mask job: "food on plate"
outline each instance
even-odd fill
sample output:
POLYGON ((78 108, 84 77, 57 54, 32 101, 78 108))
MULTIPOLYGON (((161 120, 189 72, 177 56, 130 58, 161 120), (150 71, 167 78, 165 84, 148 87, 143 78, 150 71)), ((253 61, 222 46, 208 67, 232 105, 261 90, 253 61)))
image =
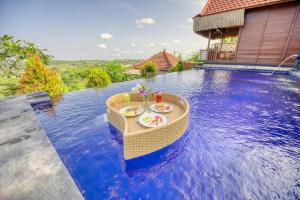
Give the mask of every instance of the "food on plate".
POLYGON ((162 110, 160 109, 164 109, 165 108, 165 104, 163 103, 156 103, 156 108, 162 110))
POLYGON ((141 107, 139 106, 132 106, 127 108, 123 111, 123 115, 126 116, 131 117, 129 116, 134 116, 138 115, 141 111, 141 107))
POLYGON ((150 112, 142 115, 139 119, 139 123, 144 126, 150 128, 154 128, 163 125, 167 123, 167 117, 161 114, 150 112))
POLYGON ((153 116, 147 115, 143 117, 143 121, 146 123, 150 123, 154 118, 153 116))
POLYGON ((162 116, 156 115, 147 115, 143 117, 143 121, 146 123, 151 124, 149 125, 154 125, 154 123, 157 127, 160 123, 163 123, 163 121, 161 117, 162 116))
POLYGON ((156 106, 157 110, 161 111, 170 110, 171 108, 172 107, 168 104, 162 103, 157 103, 156 106))

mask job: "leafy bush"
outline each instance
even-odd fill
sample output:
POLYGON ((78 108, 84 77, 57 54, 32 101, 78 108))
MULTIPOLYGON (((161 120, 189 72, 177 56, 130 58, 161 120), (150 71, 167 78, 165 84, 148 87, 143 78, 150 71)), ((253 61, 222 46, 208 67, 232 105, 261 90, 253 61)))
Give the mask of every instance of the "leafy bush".
POLYGON ((103 68, 111 78, 112 82, 119 82, 126 81, 127 79, 127 77, 125 73, 125 68, 119 62, 115 61, 111 61, 103 65, 103 68))
POLYGON ((104 87, 110 84, 111 82, 111 80, 109 76, 102 68, 98 67, 93 67, 89 72, 87 84, 87 87, 94 87, 99 88, 104 87))
POLYGON ((12 77, 8 77, 2 76, 0 73, 0 97, 8 96, 13 95, 15 95, 17 91, 18 87, 17 88, 18 82, 17 78, 13 76, 12 77))
POLYGON ((182 61, 179 61, 176 67, 177 67, 177 71, 180 72, 184 70, 185 69, 184 65, 182 61))
POLYGON ((194 62, 198 62, 200 58, 200 53, 201 52, 197 51, 195 52, 191 55, 192 56, 188 58, 188 61, 194 62))
POLYGON ((157 67, 153 62, 149 62, 147 63, 142 67, 141 72, 141 76, 145 78, 150 77, 156 75, 157 71, 157 67))
POLYGON ((59 74, 55 71, 44 66, 41 61, 40 56, 36 55, 32 55, 28 60, 27 63, 27 67, 24 73, 21 77, 19 81, 19 87, 18 92, 22 94, 22 93, 26 93, 38 91, 43 91, 41 90, 47 91, 50 96, 54 96, 62 94, 65 90, 65 86, 59 74))
POLYGON ((61 72, 62 78, 67 87, 67 91, 70 91, 83 89, 86 87, 87 83, 88 76, 89 74, 89 70, 92 68, 85 66, 87 67, 81 66, 83 67, 70 67, 66 69, 65 69, 61 72))
POLYGON ((3 35, 0 39, 0 70, 4 72, 5 72, 6 75, 12 75, 17 77, 21 75, 26 67, 26 61, 29 57, 33 55, 37 55, 39 56, 42 63, 47 65, 50 61, 52 58, 52 56, 46 54, 47 49, 40 49, 34 44, 30 42, 22 40, 16 40, 11 36, 7 35, 3 35))
POLYGON ((236 43, 237 41, 237 37, 226 37, 223 39, 223 43, 236 43))
POLYGON ((170 70, 170 72, 177 72, 178 70, 177 66, 173 66, 170 70))

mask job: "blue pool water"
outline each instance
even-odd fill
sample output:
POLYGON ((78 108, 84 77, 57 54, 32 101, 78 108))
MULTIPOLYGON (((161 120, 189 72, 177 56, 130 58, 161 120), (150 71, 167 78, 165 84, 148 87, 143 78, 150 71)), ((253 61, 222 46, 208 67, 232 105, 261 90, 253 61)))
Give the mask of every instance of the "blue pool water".
POLYGON ((268 75, 251 72, 239 72, 215 70, 198 70, 160 75, 152 79, 127 82, 113 85, 105 89, 99 90, 91 89, 65 94, 64 98, 53 110, 41 111, 36 111, 39 118, 57 151, 83 195, 87 200, 113 199, 226 199, 300 199, 300 82, 287 75, 268 75), (128 91, 138 82, 144 82, 153 88, 178 94, 187 99, 191 106, 189 127, 185 135, 172 145, 149 155, 128 161, 123 160, 122 143, 122 135, 106 121, 105 110, 105 101, 109 96, 122 92, 128 91))

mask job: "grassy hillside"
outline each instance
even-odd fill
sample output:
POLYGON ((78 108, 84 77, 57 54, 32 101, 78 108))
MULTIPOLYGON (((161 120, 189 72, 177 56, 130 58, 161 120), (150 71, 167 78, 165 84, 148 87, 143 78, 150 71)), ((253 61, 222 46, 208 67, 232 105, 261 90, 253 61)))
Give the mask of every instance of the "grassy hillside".
MULTIPOLYGON (((96 66, 104 66, 112 62, 112 60, 108 61, 96 60, 81 60, 69 61, 59 60, 55 60, 50 62, 49 67, 53 69, 59 73, 67 88, 67 92, 86 88, 89 69, 96 66)), ((16 94, 18 86, 18 77, 8 76, 0 73, 0 97, 14 95, 16 94)), ((141 60, 130 60, 124 59, 126 60, 113 60, 124 68, 130 67, 134 64, 139 62, 141 60)), ((125 77, 128 81, 137 77, 132 76, 130 77, 125 77)))

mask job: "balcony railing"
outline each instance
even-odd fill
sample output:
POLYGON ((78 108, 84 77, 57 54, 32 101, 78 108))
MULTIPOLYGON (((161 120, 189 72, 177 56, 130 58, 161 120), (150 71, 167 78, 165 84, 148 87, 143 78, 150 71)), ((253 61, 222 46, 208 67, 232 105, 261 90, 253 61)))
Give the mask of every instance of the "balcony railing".
POLYGON ((235 51, 236 43, 229 43, 221 45, 221 47, 219 43, 213 45, 213 48, 209 49, 208 51, 206 50, 200 50, 200 59, 202 60, 218 62, 219 60, 220 62, 227 61, 234 61, 235 59, 235 51))
POLYGON ((210 61, 233 61, 234 59, 234 52, 230 51, 222 51, 211 49, 210 49, 208 53, 208 57, 207 60, 210 61))

